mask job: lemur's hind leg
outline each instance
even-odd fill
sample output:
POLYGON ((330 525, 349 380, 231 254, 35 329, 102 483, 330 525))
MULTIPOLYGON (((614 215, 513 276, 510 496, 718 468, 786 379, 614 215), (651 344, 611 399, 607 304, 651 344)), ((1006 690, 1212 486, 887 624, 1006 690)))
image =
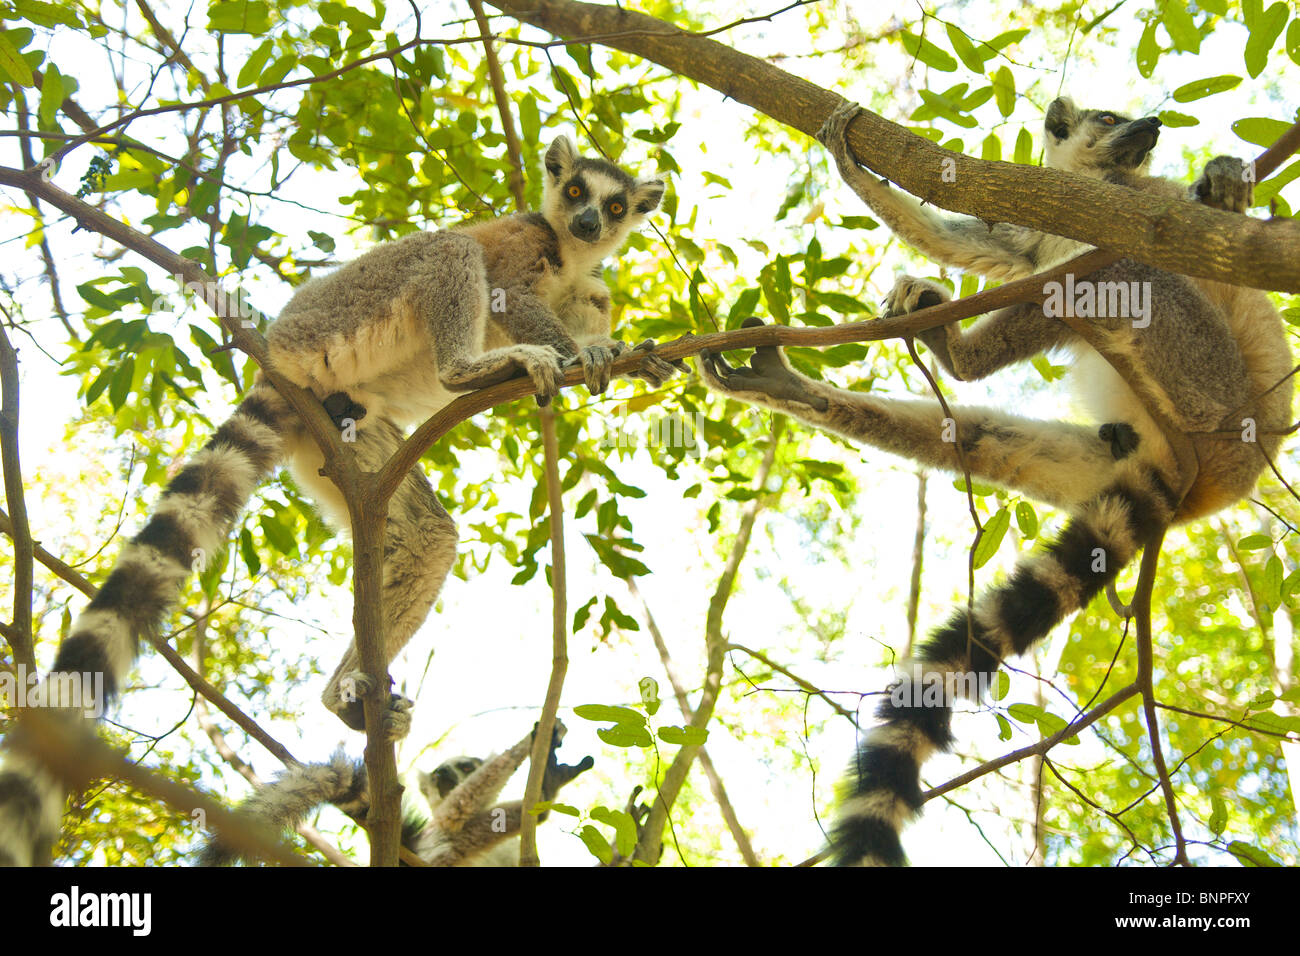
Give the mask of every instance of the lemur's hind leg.
MULTIPOLYGON (((439 593, 456 555, 457 530, 419 466, 412 469, 389 501, 385 533, 383 583, 384 656, 390 662, 424 622, 439 593)), ((321 700, 352 729, 365 729, 361 699, 374 685, 374 677, 361 672, 357 649, 353 641, 330 680, 321 700)), ((310 489, 315 500, 342 525, 348 522, 345 502, 333 483, 318 474, 321 458, 313 442, 303 441, 293 463, 295 477, 310 489)), ((380 419, 357 431, 354 447, 358 468, 377 472, 401 443, 401 431, 390 421, 380 419)), ((384 721, 389 738, 398 740, 409 731, 412 702, 394 693, 384 721)))
POLYGON ((964 465, 972 477, 1010 488, 1049 504, 1065 508, 1092 497, 1113 481, 1117 465, 1109 441, 1103 441, 1095 428, 1022 418, 983 408, 954 408, 949 419, 936 401, 883 399, 867 393, 849 392, 814 381, 792 370, 777 347, 758 348, 747 367, 732 369, 719 356, 701 353, 700 373, 709 388, 790 415, 815 426, 935 468, 961 473, 964 465))

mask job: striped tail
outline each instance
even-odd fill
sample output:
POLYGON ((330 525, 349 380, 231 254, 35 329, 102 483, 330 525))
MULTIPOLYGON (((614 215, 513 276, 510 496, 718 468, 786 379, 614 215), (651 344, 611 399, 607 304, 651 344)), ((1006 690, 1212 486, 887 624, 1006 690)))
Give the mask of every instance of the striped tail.
POLYGON ((837 865, 901 866, 906 863, 899 835, 903 826, 922 809, 920 767, 932 754, 950 747, 951 702, 958 691, 973 696, 993 679, 1002 659, 1023 653, 1069 615, 1085 606, 1131 561, 1143 539, 1171 521, 1176 503, 1173 493, 1153 468, 1136 466, 1080 508, 1070 519, 1058 540, 1021 561, 1006 582, 979 595, 971 615, 964 607, 928 638, 875 713, 880 722, 861 740, 852 769, 854 788, 842 807, 830 840, 837 865))
MULTIPOLYGON (((240 806, 238 812, 251 826, 276 835, 301 823, 311 811, 325 804, 333 804, 350 815, 364 817, 370 807, 365 763, 348 759, 341 750, 333 755, 329 763, 296 766, 285 771, 273 782, 259 789, 240 806)), ((240 859, 240 855, 222 843, 219 838, 207 843, 197 861, 200 866, 228 866, 240 859)))
MULTIPOLYGON (((158 634, 191 571, 217 557, 246 501, 284 457, 288 430, 296 425, 296 415, 270 385, 258 383, 207 444, 172 478, 144 529, 123 548, 110 574, 61 644, 53 668, 41 687, 57 701, 56 691, 74 677, 76 686, 103 687, 94 699, 60 700, 60 712, 75 720, 87 711, 97 712, 118 694, 138 653, 140 636, 158 634)), ((67 795, 65 788, 42 769, 38 761, 10 752, 0 773, 0 865, 38 865, 48 863, 67 795)), ((12 732, 22 733, 21 719, 12 732)))

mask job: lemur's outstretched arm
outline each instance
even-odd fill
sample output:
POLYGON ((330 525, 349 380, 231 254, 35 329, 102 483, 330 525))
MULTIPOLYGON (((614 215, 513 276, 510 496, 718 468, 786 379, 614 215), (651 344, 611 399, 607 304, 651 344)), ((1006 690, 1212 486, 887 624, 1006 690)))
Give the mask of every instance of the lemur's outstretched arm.
MULTIPOLYGON (((1027 419, 984 408, 953 408, 950 420, 936 401, 886 399, 869 393, 851 392, 811 380, 792 369, 777 346, 756 349, 747 367, 731 368, 718 354, 700 353, 699 373, 709 387, 749 403, 761 405, 928 466, 960 473, 964 464, 974 478, 1019 490, 1038 500, 1063 507, 1088 498, 1110 483, 1115 462, 1109 441, 1102 441, 1095 428, 1027 419)), ((761 320, 749 319, 745 325, 761 324, 761 320)))
POLYGON ((910 194, 894 188, 859 166, 846 137, 847 128, 861 109, 856 103, 845 101, 833 112, 817 135, 817 139, 830 151, 845 182, 899 238, 938 263, 993 278, 1007 280, 1027 276, 1038 270, 1048 256, 1058 259, 1089 247, 1071 240, 1048 237, 1022 227, 1004 223, 989 224, 975 218, 945 215, 925 206, 910 194))

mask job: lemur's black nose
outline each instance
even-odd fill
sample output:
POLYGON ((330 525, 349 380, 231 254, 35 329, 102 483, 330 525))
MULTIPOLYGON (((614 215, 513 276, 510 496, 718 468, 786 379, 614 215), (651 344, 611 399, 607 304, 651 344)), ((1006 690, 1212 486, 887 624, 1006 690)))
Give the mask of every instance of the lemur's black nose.
POLYGON ((598 211, 593 208, 588 208, 572 219, 570 226, 571 231, 576 237, 589 240, 593 238, 599 233, 600 225, 600 217, 598 211))
POLYGON ((1153 128, 1159 128, 1162 124, 1160 119, 1155 116, 1150 116, 1137 121, 1143 123, 1153 128))

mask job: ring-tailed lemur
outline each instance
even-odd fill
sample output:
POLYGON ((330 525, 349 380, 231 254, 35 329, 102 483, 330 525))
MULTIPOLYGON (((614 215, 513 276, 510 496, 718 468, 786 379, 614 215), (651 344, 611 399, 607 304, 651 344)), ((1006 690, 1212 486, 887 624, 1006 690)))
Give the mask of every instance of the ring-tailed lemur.
MULTIPOLYGON (((401 844, 430 866, 516 866, 520 857, 517 836, 522 820, 522 803, 518 800, 495 805, 501 789, 530 753, 533 739, 532 732, 507 751, 491 758, 456 757, 443 762, 431 773, 418 773, 419 788, 429 807, 429 817, 409 812, 404 821, 401 844)), ((347 759, 340 751, 328 763, 294 766, 249 797, 237 811, 250 825, 274 834, 299 825, 316 807, 331 803, 355 818, 364 819, 370 806, 364 761, 347 759)), ((594 765, 590 755, 575 765, 560 764, 555 754, 566 729, 557 721, 542 785, 542 801, 551 801, 561 787, 594 765)), ((215 839, 200 853, 199 866, 228 865, 240 858, 215 839)))
MULTIPOLYGON (((557 393, 566 365, 581 363, 590 392, 601 392, 609 383, 611 362, 625 347, 611 337, 610 292, 600 277, 601 265, 658 206, 665 188, 660 179, 638 178, 603 160, 582 157, 562 135, 545 151, 543 210, 438 232, 419 232, 379 246, 334 272, 309 282, 297 291, 266 335, 273 364, 289 380, 312 391, 341 425, 355 421, 355 463, 363 470, 377 471, 400 445, 403 428, 436 412, 458 393, 526 373, 534 380, 543 404, 557 393)), ((139 635, 158 631, 196 557, 217 555, 251 492, 287 458, 296 477, 330 516, 347 528, 347 511, 337 487, 318 473, 323 457, 291 408, 260 375, 249 394, 205 446, 173 477, 145 528, 124 548, 109 576, 60 646, 51 674, 102 674, 106 697, 114 697, 137 655, 139 635)), ((386 658, 392 660, 425 619, 454 560, 457 530, 422 471, 414 467, 388 504, 383 581, 386 658)), ((0 778, 0 863, 23 865, 48 861, 65 798, 65 790, 34 762, 10 754, 0 778)), ((327 684, 324 703, 354 729, 363 728, 361 698, 374 683, 362 674, 352 645, 327 684)), ((400 737, 410 728, 410 702, 394 694, 385 720, 389 736, 400 737)), ((676 368, 649 350, 635 375, 660 385, 676 368)))
MULTIPOLYGON (((1057 541, 1020 562, 1007 581, 977 596, 972 616, 963 607, 928 638, 876 714, 881 722, 860 743, 846 800, 831 839, 839 864, 904 864, 899 830, 922 807, 919 768, 929 755, 949 747, 952 688, 972 686, 969 677, 991 678, 1001 660, 1025 651, 1112 581, 1152 529, 1210 513, 1247 496, 1289 424, 1292 388, 1288 375, 1292 362, 1279 315, 1263 292, 1172 274, 1123 259, 1078 281, 1102 302, 1112 291, 1149 289, 1150 310, 1091 319, 1112 350, 1125 355, 1141 374, 1139 398, 1104 358, 1041 305, 1010 306, 963 331, 956 323, 920 334, 947 372, 960 379, 977 379, 1055 346, 1074 350, 1075 380, 1101 428, 1020 418, 990 409, 953 409, 950 424, 936 402, 896 401, 830 387, 793 372, 778 348, 758 348, 747 368, 731 369, 718 356, 701 356, 702 375, 711 387, 933 467, 961 471, 1070 511, 1070 519, 1057 541), (1185 476, 1147 406, 1157 408, 1190 436, 1200 467, 1185 498, 1176 498, 1185 476)), ((900 237, 946 265, 1009 281, 1040 271, 1086 248, 1080 243, 1014 226, 940 216, 858 167, 844 134, 859 107, 848 103, 831 116, 818 137, 830 149, 845 180, 900 237)), ((1077 109, 1069 99, 1057 99, 1045 114, 1047 165, 1242 213, 1250 203, 1251 185, 1238 160, 1218 156, 1191 189, 1144 174, 1161 123, 1154 117, 1132 120, 1117 113, 1077 109)), ((903 276, 888 296, 886 314, 900 314, 947 300, 946 289, 903 276)))

